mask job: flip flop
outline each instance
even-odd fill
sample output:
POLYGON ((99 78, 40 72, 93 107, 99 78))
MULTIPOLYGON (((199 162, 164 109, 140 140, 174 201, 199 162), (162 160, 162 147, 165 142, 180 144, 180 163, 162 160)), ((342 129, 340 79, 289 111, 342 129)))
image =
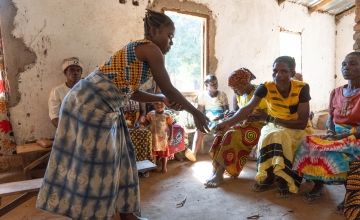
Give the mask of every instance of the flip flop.
POLYGON ((255 192, 262 192, 267 191, 271 189, 273 184, 256 183, 255 183, 252 188, 252 191, 255 192))
POLYGON ((320 191, 313 193, 309 192, 305 193, 304 196, 304 200, 309 203, 312 203, 320 199, 322 195, 321 191, 320 191))
POLYGON ((276 192, 276 196, 279 198, 281 198, 285 199, 290 197, 291 196, 291 192, 287 189, 289 188, 279 188, 277 194, 276 192))
POLYGON ((196 156, 195 155, 191 150, 187 149, 185 151, 185 157, 189 160, 193 162, 196 162, 196 156))
POLYGON ((338 204, 336 208, 336 212, 339 214, 343 214, 344 210, 344 201, 342 201, 342 202, 338 204))

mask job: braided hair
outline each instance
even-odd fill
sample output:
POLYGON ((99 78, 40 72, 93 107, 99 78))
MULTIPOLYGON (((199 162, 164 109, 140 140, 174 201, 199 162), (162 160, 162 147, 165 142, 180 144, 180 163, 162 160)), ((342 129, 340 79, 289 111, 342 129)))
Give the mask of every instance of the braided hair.
POLYGON ((144 20, 144 31, 145 37, 151 36, 150 35, 150 29, 153 28, 159 28, 163 26, 167 26, 172 25, 170 26, 174 27, 174 24, 172 20, 168 16, 163 13, 161 13, 151 10, 147 9, 144 20))
POLYGON ((281 56, 277 58, 276 58, 273 64, 274 66, 276 62, 277 63, 284 63, 288 65, 289 69, 295 71, 296 63, 294 58, 289 56, 281 56))

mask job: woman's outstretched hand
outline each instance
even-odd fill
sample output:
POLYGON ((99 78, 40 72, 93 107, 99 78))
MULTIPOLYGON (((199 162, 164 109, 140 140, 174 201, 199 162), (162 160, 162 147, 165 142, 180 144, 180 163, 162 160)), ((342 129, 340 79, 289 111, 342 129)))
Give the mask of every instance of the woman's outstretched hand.
POLYGON ((210 121, 203 113, 197 110, 197 111, 192 114, 194 119, 195 125, 197 128, 199 130, 204 133, 206 133, 210 131, 208 124, 210 121))
POLYGON ((216 125, 214 129, 215 129, 216 132, 221 133, 225 133, 230 127, 229 123, 226 121, 226 120, 216 125))

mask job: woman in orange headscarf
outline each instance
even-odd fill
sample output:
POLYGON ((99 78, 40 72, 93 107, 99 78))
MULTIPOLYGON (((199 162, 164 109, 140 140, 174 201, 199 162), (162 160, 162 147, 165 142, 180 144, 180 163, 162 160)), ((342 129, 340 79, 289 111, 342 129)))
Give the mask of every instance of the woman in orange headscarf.
MULTIPOLYGON (((228 129, 225 133, 218 133, 216 136, 210 151, 210 154, 213 160, 213 175, 209 180, 205 182, 205 186, 210 188, 217 187, 223 180, 223 175, 225 171, 233 177, 237 177, 243 168, 252 149, 257 144, 260 134, 260 130, 264 124, 260 122, 252 122, 250 123, 243 121, 228 129)), ((228 85, 234 90, 236 97, 236 101, 239 108, 243 107, 249 102, 252 97, 256 87, 255 85, 251 84, 251 80, 256 78, 247 68, 241 68, 231 73, 228 79, 228 85)), ((266 110, 266 105, 263 101, 255 111, 262 111, 266 110)), ((227 117, 232 116, 229 113, 227 117)))

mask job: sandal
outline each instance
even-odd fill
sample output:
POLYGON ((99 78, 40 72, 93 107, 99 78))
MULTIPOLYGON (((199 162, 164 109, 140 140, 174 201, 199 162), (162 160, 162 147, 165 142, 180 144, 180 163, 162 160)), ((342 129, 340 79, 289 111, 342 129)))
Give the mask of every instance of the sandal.
POLYGON ((255 183, 252 188, 252 191, 255 192, 262 192, 270 190, 272 188, 273 184, 261 183, 255 183))
POLYGON ((344 201, 343 201, 337 205, 336 210, 339 214, 343 214, 344 210, 344 201))
POLYGON ((291 193, 288 189, 289 188, 278 188, 278 191, 276 195, 278 198, 283 198, 285 199, 290 197, 291 193))
POLYGON ((316 191, 318 192, 308 192, 304 194, 304 200, 309 203, 315 202, 316 201, 320 199, 322 195, 321 191, 316 191))

